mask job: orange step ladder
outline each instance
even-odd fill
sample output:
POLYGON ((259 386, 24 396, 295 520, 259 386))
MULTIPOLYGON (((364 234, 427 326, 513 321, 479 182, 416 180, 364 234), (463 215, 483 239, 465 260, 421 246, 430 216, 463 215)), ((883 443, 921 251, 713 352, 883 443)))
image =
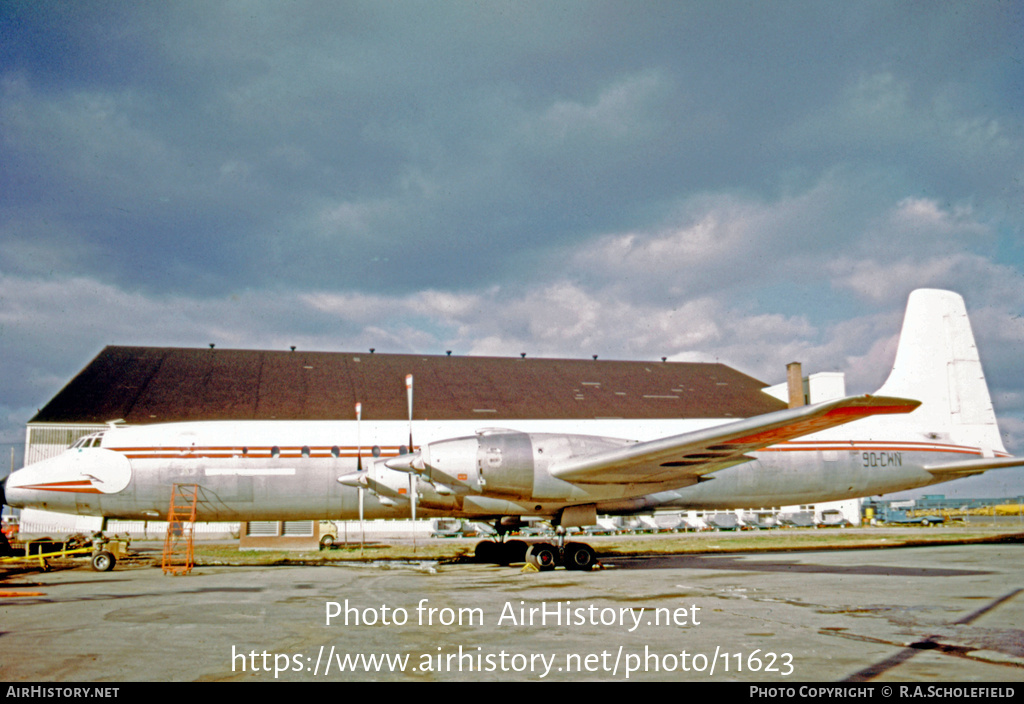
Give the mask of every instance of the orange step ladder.
POLYGON ((179 575, 188 575, 194 566, 193 549, 194 524, 196 519, 196 508, 198 496, 198 484, 181 484, 175 483, 172 487, 172 493, 168 515, 168 522, 162 557, 162 567, 164 574, 179 575))

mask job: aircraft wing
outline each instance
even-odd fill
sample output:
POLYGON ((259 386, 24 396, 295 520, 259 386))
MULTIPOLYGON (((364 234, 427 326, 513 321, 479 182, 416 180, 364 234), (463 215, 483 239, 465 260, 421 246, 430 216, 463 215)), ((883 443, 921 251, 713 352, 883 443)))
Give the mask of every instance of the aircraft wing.
POLYGON ((553 476, 573 483, 594 484, 620 483, 632 484, 655 483, 678 481, 681 485, 696 483, 703 475, 752 459, 747 454, 781 442, 874 415, 908 413, 919 406, 920 402, 909 399, 866 395, 841 399, 762 415, 679 435, 643 442, 585 457, 574 458, 553 465, 548 469, 553 476))

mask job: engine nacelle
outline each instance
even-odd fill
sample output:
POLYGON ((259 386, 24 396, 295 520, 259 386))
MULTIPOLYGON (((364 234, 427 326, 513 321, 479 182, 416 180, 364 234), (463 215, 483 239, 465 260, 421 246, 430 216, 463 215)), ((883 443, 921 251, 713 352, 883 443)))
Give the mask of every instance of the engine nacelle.
POLYGON ((530 498, 533 492, 534 480, 534 468, 533 449, 529 434, 512 431, 482 431, 474 437, 460 438, 432 443, 421 449, 421 462, 428 471, 430 480, 453 487, 463 487, 472 493, 523 498, 530 498))
POLYGON ((581 487, 550 476, 548 469, 553 463, 622 447, 630 441, 591 436, 552 434, 533 434, 501 429, 479 431, 476 436, 435 442, 423 447, 413 465, 432 482, 450 487, 460 492, 534 501, 571 501, 589 499, 596 487, 581 487))

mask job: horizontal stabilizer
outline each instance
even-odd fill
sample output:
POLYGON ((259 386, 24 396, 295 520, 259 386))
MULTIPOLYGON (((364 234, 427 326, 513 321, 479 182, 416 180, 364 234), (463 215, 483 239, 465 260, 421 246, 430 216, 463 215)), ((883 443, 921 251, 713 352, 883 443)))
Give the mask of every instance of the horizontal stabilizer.
POLYGON ((935 476, 945 481, 965 476, 979 474, 992 469, 1001 469, 1024 466, 1024 457, 1001 457, 999 458, 984 458, 933 465, 925 465, 924 469, 935 476))
POLYGON ((694 483, 706 474, 750 460, 746 453, 873 415, 910 413, 920 405, 918 401, 902 398, 866 395, 845 398, 797 408, 783 410, 683 434, 635 444, 554 464, 549 470, 553 476, 569 482, 589 484, 624 483, 628 484, 669 482, 681 486, 694 483))

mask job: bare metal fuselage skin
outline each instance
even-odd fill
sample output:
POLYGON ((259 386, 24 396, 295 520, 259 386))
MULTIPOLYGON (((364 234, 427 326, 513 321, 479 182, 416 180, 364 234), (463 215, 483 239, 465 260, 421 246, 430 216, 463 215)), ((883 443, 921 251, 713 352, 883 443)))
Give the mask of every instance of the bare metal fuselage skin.
MULTIPOLYGON (((325 444, 343 424, 212 422, 115 429, 104 434, 101 447, 76 448, 17 472, 7 486, 7 502, 24 507, 115 518, 153 520, 166 519, 173 483, 199 485, 198 521, 331 519, 356 519, 361 512, 365 518, 403 518, 411 515, 410 475, 386 468, 384 462, 399 455, 398 445, 325 444), (337 480, 356 471, 359 452, 367 475, 378 478, 377 492, 343 484, 337 480), (306 433, 309 443, 301 442, 295 433, 306 433), (216 443, 213 438, 231 438, 231 443, 216 443)), ((474 434, 466 423, 423 424, 423 437, 462 438, 468 449, 451 477, 415 477, 418 516, 486 517, 535 515, 553 516, 566 506, 594 504, 598 513, 625 513, 663 509, 714 509, 779 506, 873 495, 943 482, 922 467, 984 454, 982 449, 932 440, 885 440, 884 422, 867 418, 835 430, 767 448, 750 461, 715 472, 710 479, 686 486, 663 484, 574 484, 552 477, 547 470, 549 462, 608 442, 608 421, 566 423, 565 434, 527 434, 518 430, 474 434), (569 432, 587 429, 595 432, 570 444, 565 439, 569 432)), ((724 421, 619 421, 613 422, 618 430, 634 430, 634 441, 724 421)), ((393 422, 364 428, 367 438, 399 440, 407 429, 393 422)), ((517 423, 524 430, 533 430, 531 423, 517 423)), ((560 425, 545 420, 545 430, 560 425)))

